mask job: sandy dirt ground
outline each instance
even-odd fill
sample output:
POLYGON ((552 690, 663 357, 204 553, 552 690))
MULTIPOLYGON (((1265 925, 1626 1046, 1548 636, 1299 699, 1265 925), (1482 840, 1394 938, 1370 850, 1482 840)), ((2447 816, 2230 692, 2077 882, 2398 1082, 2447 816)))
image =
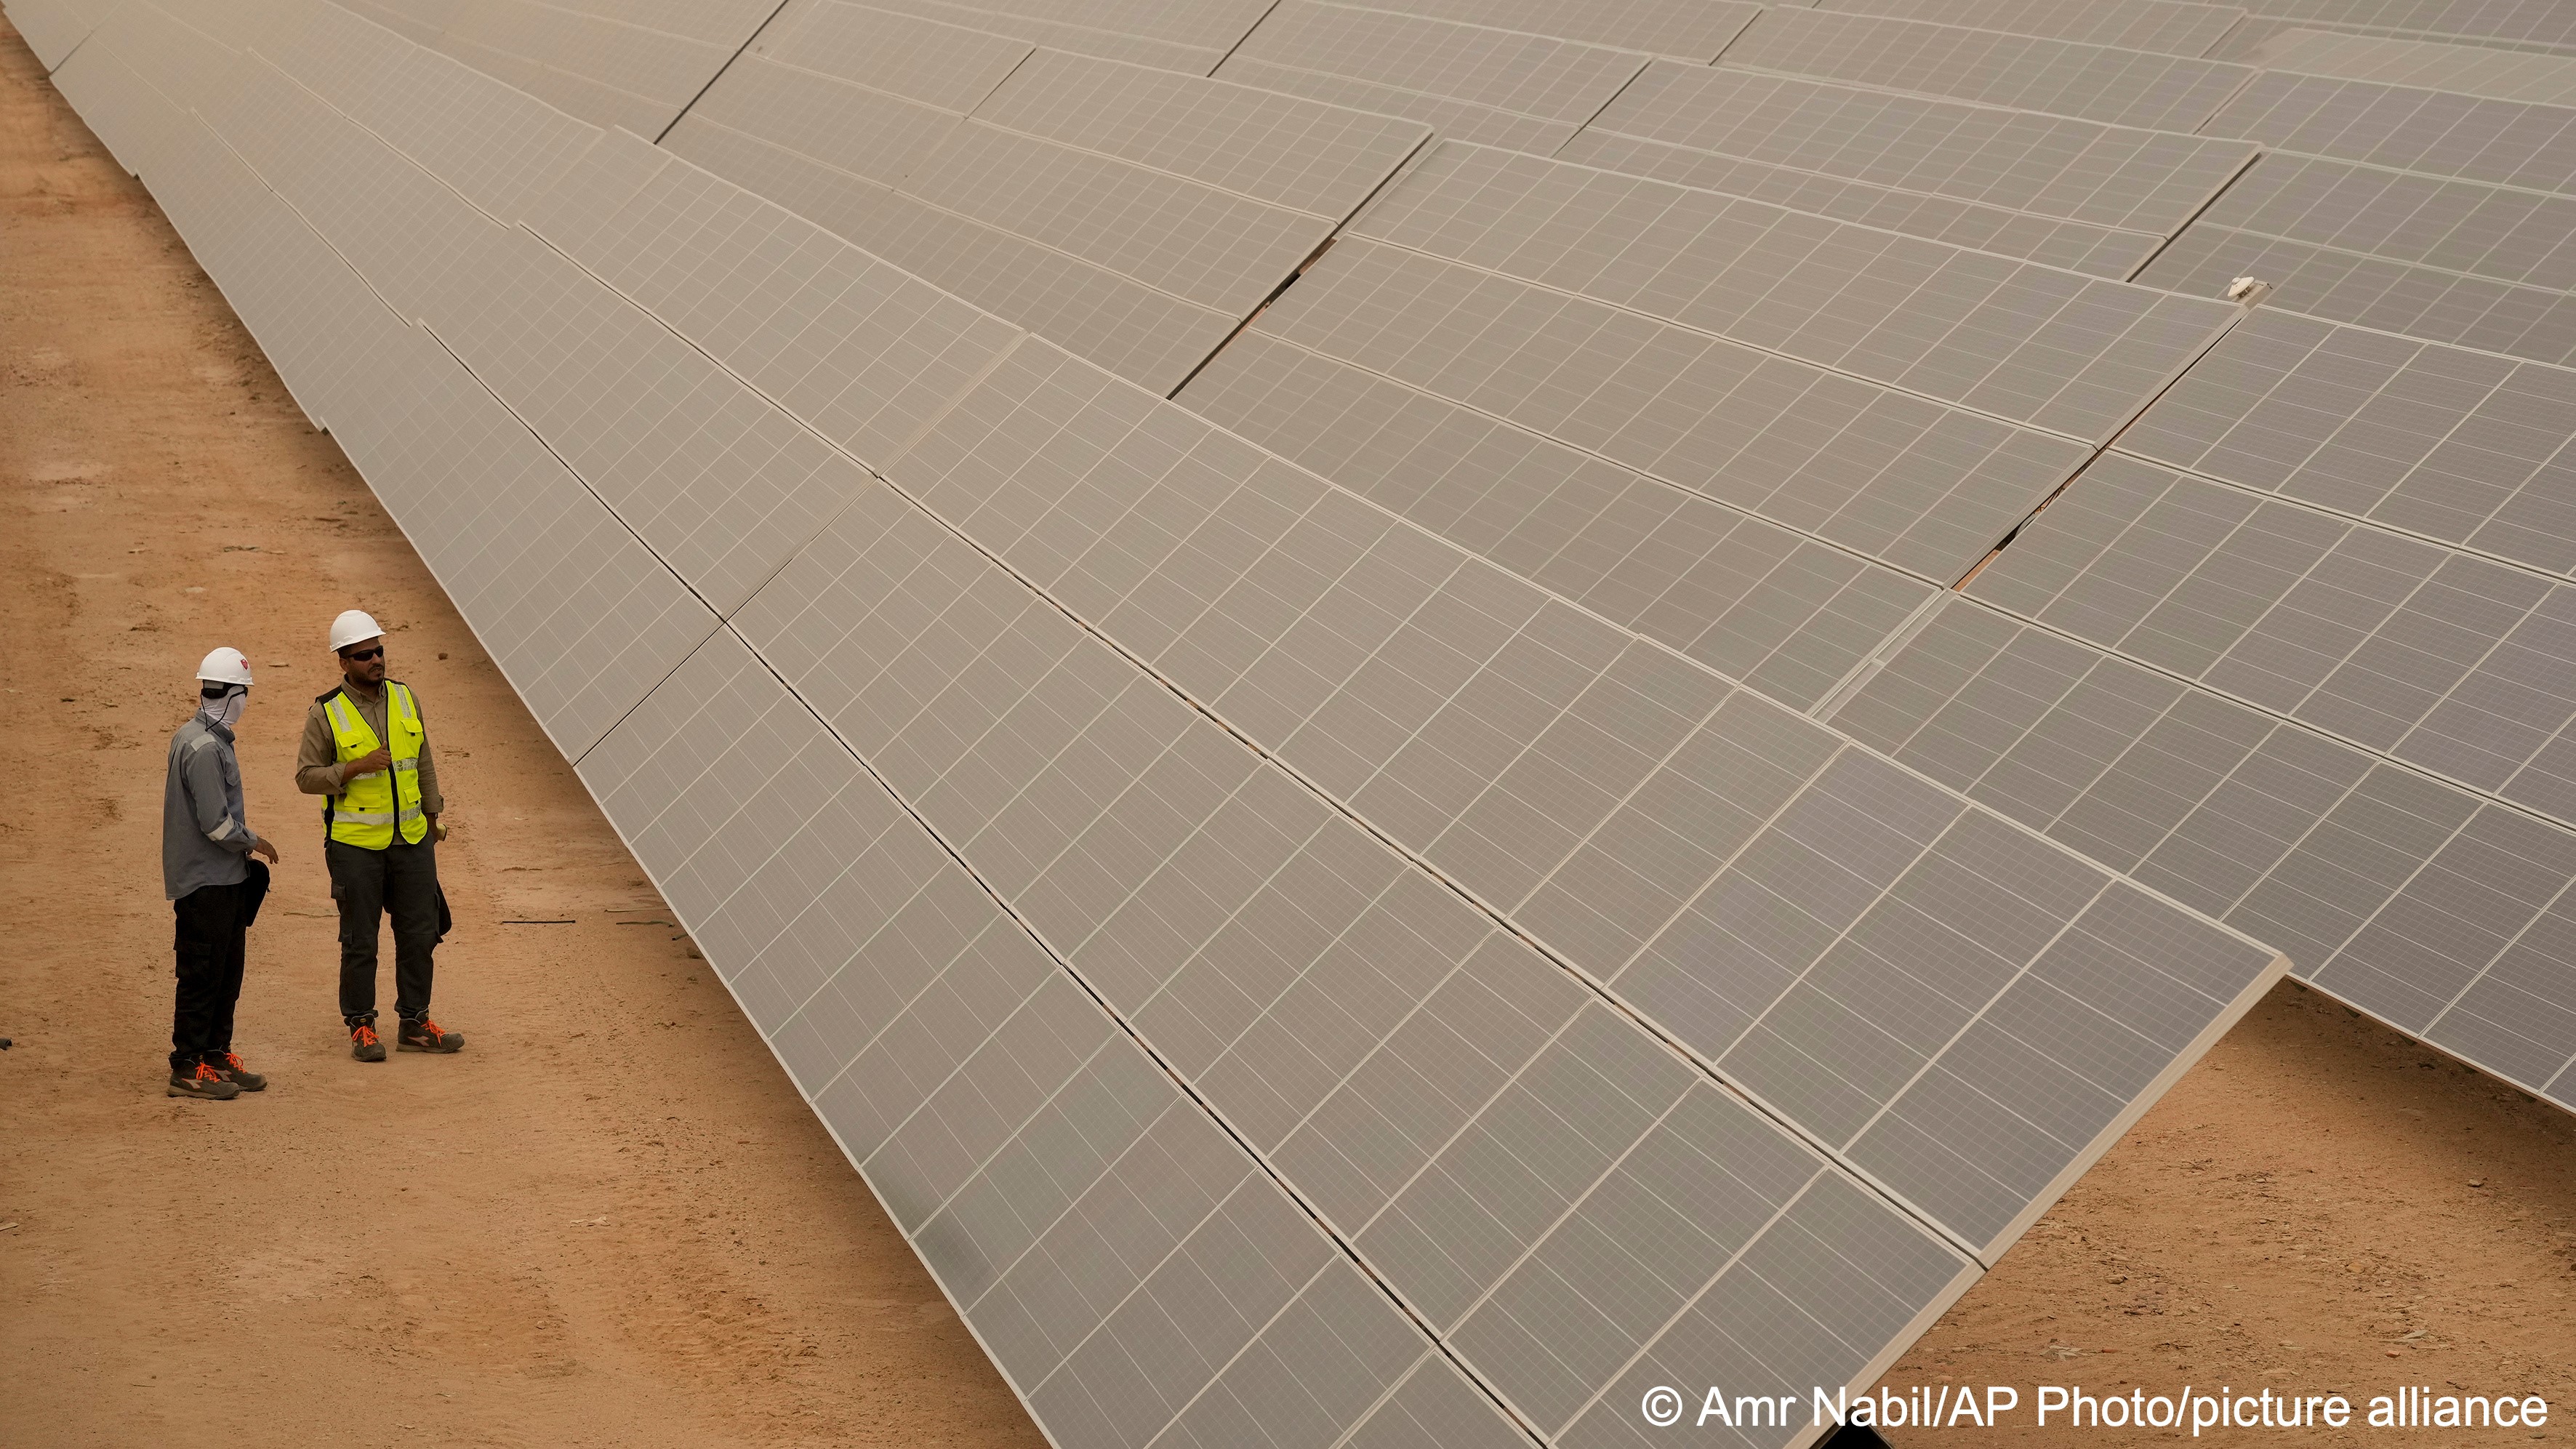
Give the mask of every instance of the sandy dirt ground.
MULTIPOLYGON (((53 93, 14 34, 0 30, 0 941, 0 1218, 0 1446, 123 1445, 173 1441, 505 1445, 1040 1444, 1019 1407, 333 442, 313 432, 156 208, 53 93), (292 790, 291 757, 305 702, 331 680, 324 623, 350 605, 388 622, 393 669, 422 692, 457 833, 441 857, 459 925, 442 952, 437 1017, 473 1039, 462 1056, 351 1063, 335 1015, 336 946, 312 803, 292 790), (215 643, 243 647, 259 676, 242 743, 250 813, 287 853, 253 940, 237 1044, 275 1086, 229 1105, 164 1098, 171 927, 156 868, 164 742, 191 707, 190 668, 215 643)), ((1889 1384, 2132 1385, 2368 1395, 2400 1382, 2549 1396, 2552 1439, 2576 1430, 2576 1122, 2306 992, 2285 985, 2230 1036, 1889 1375, 1889 1384)), ((2412 1434, 2300 1437, 2524 1443, 2530 1433, 2412 1434)), ((2074 1435, 2021 1428, 1964 1442, 2060 1443, 2074 1435)))

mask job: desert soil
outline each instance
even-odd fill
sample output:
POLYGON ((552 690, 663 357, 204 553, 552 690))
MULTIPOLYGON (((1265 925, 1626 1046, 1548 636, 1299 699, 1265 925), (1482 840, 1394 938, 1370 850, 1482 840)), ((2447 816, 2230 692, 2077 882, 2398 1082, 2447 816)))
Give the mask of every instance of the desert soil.
MULTIPOLYGON (((520 1445, 1040 1444, 1022 1410, 331 438, 313 431, 176 235, 0 27, 0 837, 0 1154, 0 1446, 207 1442, 520 1445), (335 1014, 336 941, 311 800, 293 792, 290 761, 305 702, 332 678, 324 623, 354 605, 388 623, 393 666, 423 697, 457 833, 441 855, 458 928, 441 951, 437 1017, 472 1039, 463 1055, 350 1062, 335 1014), (164 741, 192 707, 191 666, 219 642, 244 648, 259 676, 241 745, 252 821, 284 842, 277 887, 253 935, 237 1044, 275 1085, 229 1105, 164 1097, 170 922, 156 871, 164 741)), ((2209 1056, 1889 1375, 1889 1384, 2133 1385, 2369 1395, 2397 1382, 2549 1396, 2552 1439, 2576 1430, 2576 1121, 2295 986, 2283 986, 2209 1056)), ((2527 1442, 2528 1432, 2418 1436, 2352 1431, 2319 1439, 2527 1442)), ((2063 1442, 2025 1427, 1968 1442, 2063 1442)))

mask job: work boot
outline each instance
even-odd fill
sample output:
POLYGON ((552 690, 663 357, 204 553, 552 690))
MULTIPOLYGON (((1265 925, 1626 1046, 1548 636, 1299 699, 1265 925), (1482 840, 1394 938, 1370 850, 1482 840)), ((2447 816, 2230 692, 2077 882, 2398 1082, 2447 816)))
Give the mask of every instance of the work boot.
POLYGON ((401 1022, 398 1034, 398 1049, 404 1051, 452 1053, 461 1049, 464 1044, 463 1034, 443 1031, 431 1020, 425 1016, 417 1020, 405 1019, 401 1022))
POLYGON ((221 1079, 231 1083, 243 1092, 263 1091, 268 1081, 264 1075, 249 1071, 238 1053, 226 1051, 215 1060, 207 1063, 221 1079))
POLYGON ((185 1071, 174 1070, 169 1080, 167 1095, 171 1097, 191 1097, 212 1100, 230 1100, 238 1096, 243 1089, 218 1075, 211 1066, 201 1061, 185 1071))
POLYGON ((357 1060, 363 1062, 381 1062, 386 1060, 386 1052, 370 1020, 350 1024, 349 1031, 352 1055, 357 1060))

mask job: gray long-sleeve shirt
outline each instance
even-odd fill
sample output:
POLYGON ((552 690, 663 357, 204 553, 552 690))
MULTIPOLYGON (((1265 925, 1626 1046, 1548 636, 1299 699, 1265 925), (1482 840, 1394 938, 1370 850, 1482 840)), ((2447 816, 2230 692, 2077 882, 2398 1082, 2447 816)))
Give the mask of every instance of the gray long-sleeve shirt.
POLYGON ((174 902, 205 886, 236 884, 248 878, 245 857, 258 839, 247 823, 232 730, 195 714, 175 732, 170 745, 165 789, 163 857, 166 897, 174 902))

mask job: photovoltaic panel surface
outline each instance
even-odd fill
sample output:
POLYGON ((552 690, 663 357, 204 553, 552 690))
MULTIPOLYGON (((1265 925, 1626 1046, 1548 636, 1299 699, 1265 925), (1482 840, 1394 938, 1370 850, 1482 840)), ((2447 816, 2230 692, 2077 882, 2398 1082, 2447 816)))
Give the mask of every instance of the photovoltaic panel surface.
POLYGON ((2576 371, 2338 325, 2272 309, 2258 309, 2121 436, 2118 447, 2138 456, 2557 574, 2576 568, 2576 480, 2570 477, 2569 444, 2576 436, 2576 371))
POLYGON ((1545 37, 1308 0, 1284 0, 1215 71, 1219 78, 1422 121, 1444 137, 1551 155, 1617 94, 1650 58, 1642 53, 1577 44, 1545 37))
POLYGON ((2206 54, 2208 58, 2247 61, 2258 60, 2269 41, 2288 32, 2303 30, 2477 46, 2482 48, 2547 54, 2576 55, 2576 45, 2449 31, 2435 33, 2322 20, 2259 14, 2247 16, 2206 54))
POLYGON ((1654 63, 1588 128, 2078 221, 2169 236, 2202 209, 2256 153, 2247 145, 1934 98, 1896 95, 1817 80, 1654 63))
POLYGON ((1759 12, 1760 6, 1740 0, 1632 0, 1617 5, 1567 6, 1548 0, 1383 0, 1370 8, 1491 27, 1685 59, 1700 64, 1711 63, 1759 12))
POLYGON ((2568 291, 2576 276, 2567 251, 2576 200, 2543 193, 2284 153, 2263 156, 2139 276, 2141 281, 2190 294, 2217 295, 2235 276, 2256 275, 2275 287, 2266 305, 2555 364, 2576 360, 2576 308, 2568 291))
POLYGON ((2134 0, 2109 5, 2097 0, 1820 0, 1814 9, 1855 14, 1868 14, 2201 58, 2245 16, 2237 7, 2178 0, 2134 0))
POLYGON ((2320 76, 2387 82, 2504 100, 2565 104, 2576 99, 2576 57, 2323 32, 2292 33, 2275 38, 2264 48, 2259 61, 2266 68, 2320 76))
MULTIPOLYGON (((2180 131, 2198 128, 2254 73, 2244 65, 1878 16, 1850 15, 1795 8, 1768 8, 1723 55, 1724 66, 1812 75, 2117 124, 2180 131)), ((2213 126, 2208 134, 2235 134, 2213 126)))
POLYGON ((1350 233, 1580 295, 2074 437, 2105 441, 2240 315, 2234 307, 2091 278, 1612 172, 1445 142, 1358 219, 1350 233))
POLYGON ((373 0, 361 10, 380 22, 592 124, 624 126, 648 137, 658 135, 719 72, 778 7, 778 0, 710 0, 685 4, 662 0, 574 0, 566 5, 527 0, 460 0, 430 4, 419 0, 373 0))
POLYGON ((2260 16, 2332 22, 2438 34, 2451 33, 2560 44, 2576 43, 2576 18, 2549 0, 2261 0, 2248 8, 2260 16))
POLYGON ((819 221, 901 266, 1163 392, 1177 386, 1417 147, 1426 131, 1417 123, 1055 50, 1018 51, 992 37, 851 5, 818 5, 717 85, 668 138, 678 153, 819 221))
MULTIPOLYGON (((965 5, 943 0, 873 0, 873 7, 988 33, 1009 36, 1058 50, 1204 76, 1223 58, 1226 44, 1193 44, 1159 38, 1134 30, 1116 29, 1125 17, 1117 7, 1083 7, 1084 21, 1045 18, 1036 12, 1045 6, 965 5)), ((1236 17, 1246 29, 1258 18, 1257 8, 1236 17)), ((1052 14, 1076 13, 1059 7, 1048 10, 1052 14)), ((1146 23, 1142 28, 1159 30, 1163 27, 1146 23)))
POLYGON ((59 67, 110 11, 116 0, 15 0, 4 8, 9 21, 47 71, 59 67))
POLYGON ((2197 128, 2205 135, 2247 138, 2280 149, 2542 191, 2569 193, 2576 175, 2576 107, 2488 99, 2422 88, 2267 71, 2259 73, 2215 115, 2197 128))
POLYGON ((2565 969, 2576 868, 2576 835, 2535 816, 1978 603, 1956 599, 1833 716, 1836 724, 2016 819, 2244 930, 2284 943, 2300 976, 2395 1025, 2565 1105, 2576 1105, 2576 998, 2565 969))

